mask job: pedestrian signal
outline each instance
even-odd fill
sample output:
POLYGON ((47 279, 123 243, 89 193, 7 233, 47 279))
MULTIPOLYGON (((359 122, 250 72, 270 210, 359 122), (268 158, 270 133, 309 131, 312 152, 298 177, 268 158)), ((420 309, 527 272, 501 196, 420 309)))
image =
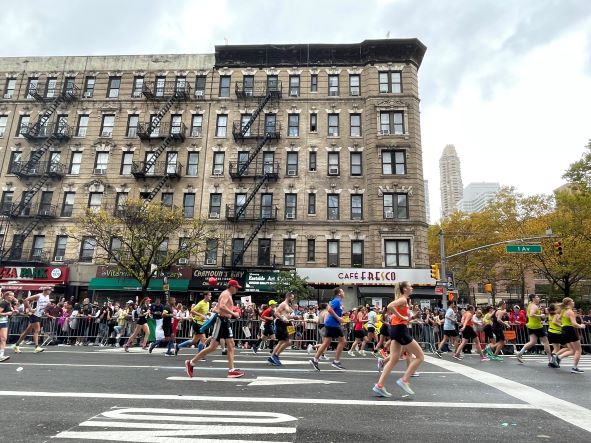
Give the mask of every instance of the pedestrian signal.
POLYGON ((454 292, 452 291, 448 291, 448 301, 453 301, 455 296, 454 292))

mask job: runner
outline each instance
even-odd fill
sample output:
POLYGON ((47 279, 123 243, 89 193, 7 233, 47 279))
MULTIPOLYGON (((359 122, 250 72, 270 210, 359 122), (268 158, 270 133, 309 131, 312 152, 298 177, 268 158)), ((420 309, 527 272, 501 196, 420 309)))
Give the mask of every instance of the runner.
POLYGON ((546 318, 539 305, 540 299, 538 295, 533 294, 529 294, 529 303, 527 309, 527 327, 529 336, 529 340, 516 355, 517 360, 521 363, 523 363, 523 354, 529 349, 537 345, 538 338, 541 341, 548 358, 550 364, 552 361, 552 354, 546 333, 542 324, 542 320, 546 318))
POLYGON ((563 299, 561 317, 563 342, 564 342, 567 348, 560 351, 557 356, 559 364, 561 358, 563 358, 568 355, 573 355, 573 366, 570 372, 579 374, 584 372, 583 370, 578 368, 582 350, 580 339, 575 329, 585 329, 585 325, 576 323, 576 316, 573 310, 575 305, 573 299, 569 297, 563 299))
POLYGON ((371 306, 367 315, 367 321, 366 325, 367 335, 363 339, 363 343, 361 349, 361 355, 365 357, 365 352, 368 347, 369 343, 371 342, 373 346, 373 352, 377 350, 375 341, 376 337, 375 335, 377 318, 376 308, 371 306))
MULTIPOLYGON (((325 325, 326 317, 329 315, 328 310, 328 303, 320 303, 320 311, 318 315, 318 337, 317 344, 312 347, 314 351, 322 346, 325 335, 326 330, 325 329, 325 325)), ((329 360, 329 359, 324 352, 319 359, 324 360, 329 360)))
MULTIPOLYGON (((382 360, 388 357, 386 350, 390 348, 389 347, 390 335, 390 330, 389 326, 390 318, 389 314, 387 313, 387 309, 384 309, 382 315, 382 323, 380 329, 379 336, 379 340, 376 348, 382 360)), ((378 360, 378 368, 380 369, 379 364, 378 360)))
POLYGON ((193 321, 193 334, 192 339, 184 341, 180 344, 175 346, 175 355, 178 355, 180 349, 197 344, 197 352, 201 352, 204 348, 206 338, 205 334, 199 331, 207 319, 210 311, 210 303, 212 296, 211 292, 206 292, 202 300, 195 304, 191 310, 191 314, 193 321))
POLYGON ((557 355, 560 351, 561 345, 563 345, 561 312, 561 304, 551 303, 548 308, 548 312, 549 316, 548 321, 548 341, 553 347, 553 352, 551 361, 548 364, 549 367, 555 368, 559 368, 559 358, 557 355))
POLYGON ((153 349, 159 347, 163 343, 167 343, 167 350, 164 355, 167 356, 173 356, 172 349, 173 344, 172 335, 172 325, 174 314, 174 307, 176 303, 176 299, 174 297, 170 297, 166 303, 163 308, 162 315, 162 324, 163 338, 158 339, 151 343, 149 349, 149 353, 152 353, 153 349))
POLYGON ((462 334, 462 339, 453 356, 454 359, 461 360, 461 351, 468 342, 473 341, 480 356, 480 361, 488 361, 488 357, 485 357, 478 337, 474 329, 474 306, 468 305, 462 317, 460 331, 462 334))
POLYGON ((12 304, 15 299, 13 291, 8 291, 2 294, 0 289, 0 362, 4 362, 11 357, 4 355, 5 349, 8 333, 8 323, 9 317, 13 315, 13 311, 12 304))
POLYGON ((19 337, 17 341, 12 348, 15 353, 21 353, 19 345, 28 335, 32 330, 33 334, 33 341, 35 345, 35 353, 43 352, 45 350, 39 346, 38 340, 41 327, 41 322, 45 309, 49 303, 52 289, 51 287, 43 287, 41 293, 28 297, 24 301, 25 312, 30 311, 30 303, 36 301, 36 306, 31 314, 29 318, 29 324, 27 327, 19 337))
POLYGON ((333 339, 338 339, 338 343, 334 359, 331 364, 334 367, 341 370, 346 370, 339 361, 346 342, 341 325, 343 321, 342 317, 343 313, 343 308, 342 301, 344 297, 344 291, 340 288, 335 288, 333 292, 334 296, 327 307, 328 314, 324 321, 324 335, 320 347, 318 348, 314 357, 310 362, 315 369, 319 371, 319 358, 324 355, 324 351, 329 347, 333 339))
POLYGON ((275 310, 278 303, 274 300, 270 300, 267 307, 263 310, 260 317, 261 319, 261 334, 259 340, 254 344, 252 348, 252 352, 256 354, 262 342, 269 339, 270 347, 271 349, 275 348, 271 345, 275 339, 275 335, 273 325, 273 321, 275 314, 275 310))
POLYGON ((391 319, 391 327, 390 331, 392 340, 390 346, 390 358, 384 367, 377 384, 373 386, 373 391, 376 395, 386 397, 391 397, 391 394, 386 390, 384 385, 387 379, 400 358, 403 347, 406 347, 408 354, 415 357, 409 364, 403 376, 396 381, 396 384, 409 395, 414 395, 414 391, 410 387, 409 379, 424 360, 424 355, 422 349, 414 339, 410 336, 408 331, 409 317, 409 300, 413 290, 412 286, 409 281, 404 281, 396 285, 396 299, 388 305, 388 311, 392 314, 391 319))
POLYGON ((365 337, 365 332, 363 327, 366 320, 366 316, 365 307, 361 306, 353 310, 353 331, 354 341, 348 353, 349 356, 354 357, 356 350, 362 356, 361 346, 363 341, 365 337))
POLYGON ((144 297, 141 301, 134 313, 136 324, 135 328, 132 334, 128 339, 124 347, 124 352, 129 352, 129 347, 133 346, 133 343, 136 337, 143 331, 144 334, 142 349, 148 349, 147 344, 150 334, 149 327, 147 324, 147 320, 150 314, 150 301, 151 301, 148 297, 144 297))
POLYGON ((494 354, 492 350, 491 345, 495 346, 496 343, 492 329, 492 319, 495 310, 493 306, 487 306, 485 309, 485 313, 483 319, 483 329, 485 340, 487 344, 484 353, 489 357, 494 354))
POLYGON ((507 314, 506 309, 506 301, 500 301, 497 306, 497 308, 494 312, 492 318, 492 331, 495 338, 495 343, 493 355, 489 355, 489 359, 498 361, 502 361, 502 357, 499 355, 504 347, 505 345, 505 340, 504 329, 510 328, 510 323, 505 320, 507 314))
POLYGON ((267 361, 273 365, 278 366, 282 364, 279 358, 279 356, 283 350, 289 346, 291 342, 289 336, 288 327, 292 325, 290 318, 293 316, 293 310, 291 306, 295 296, 292 292, 287 292, 284 300, 276 309, 274 313, 275 321, 275 336, 278 342, 267 361))
POLYGON ((244 373, 234 367, 234 343, 232 327, 230 319, 239 318, 239 314, 233 310, 233 301, 232 297, 241 287, 237 280, 231 279, 228 283, 227 287, 219 296, 218 303, 213 311, 218 314, 212 330, 211 342, 208 347, 203 349, 194 356, 192 360, 186 360, 185 363, 186 372, 189 377, 193 377, 194 366, 206 356, 216 350, 219 344, 221 339, 225 339, 227 351, 228 367, 228 377, 233 378, 243 377, 244 373))
POLYGON ((443 329, 443 338, 434 352, 437 357, 442 358, 441 350, 445 344, 450 340, 455 349, 457 345, 458 332, 456 326, 458 324, 457 317, 457 304, 455 301, 451 301, 448 306, 445 316, 444 324, 443 329))

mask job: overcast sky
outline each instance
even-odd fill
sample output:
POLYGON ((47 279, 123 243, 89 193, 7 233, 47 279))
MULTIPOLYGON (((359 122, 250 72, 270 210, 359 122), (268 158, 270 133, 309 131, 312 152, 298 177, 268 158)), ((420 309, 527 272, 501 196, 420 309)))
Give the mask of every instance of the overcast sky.
POLYGON ((430 185, 431 222, 438 221, 440 209, 438 162, 445 144, 454 144, 461 159, 463 183, 486 181, 513 186, 525 194, 550 193, 563 183, 561 176, 569 164, 580 157, 591 134, 591 0, 299 0, 295 1, 241 0, 190 1, 176 0, 81 0, 23 1, 3 0, 0 18, 0 56, 180 53, 212 53, 216 44, 252 44, 275 43, 349 43, 378 38, 419 38, 428 48, 419 75, 424 174, 430 185))

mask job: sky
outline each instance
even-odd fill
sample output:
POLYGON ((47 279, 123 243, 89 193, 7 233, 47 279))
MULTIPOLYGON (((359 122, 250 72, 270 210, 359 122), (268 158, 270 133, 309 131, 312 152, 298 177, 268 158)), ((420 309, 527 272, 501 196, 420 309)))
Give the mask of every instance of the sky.
POLYGON ((40 0, 2 0, 3 13, 0 17, 0 56, 81 55, 177 53, 213 53, 215 45, 231 44, 300 43, 353 43, 375 38, 419 38, 428 48, 419 72, 422 147, 425 179, 429 181, 431 222, 437 222, 440 213, 439 160, 445 144, 454 144, 460 158, 464 185, 474 182, 497 182, 525 194, 550 193, 565 182, 561 177, 570 164, 580 158, 591 136, 591 0, 315 0, 281 1, 259 0, 164 0, 51 0, 51 6, 40 0))

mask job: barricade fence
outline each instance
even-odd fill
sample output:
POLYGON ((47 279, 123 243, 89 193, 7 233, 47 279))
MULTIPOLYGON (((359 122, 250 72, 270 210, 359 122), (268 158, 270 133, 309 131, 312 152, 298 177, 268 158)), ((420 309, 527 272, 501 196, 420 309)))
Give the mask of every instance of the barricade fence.
MULTIPOLYGON (((90 315, 64 318, 42 317, 40 341, 44 345, 54 344, 69 345, 100 345, 104 346, 120 344, 133 334, 135 323, 129 318, 120 322, 100 322, 90 315)), ((257 341, 262 334, 261 320, 236 319, 231 322, 235 342, 242 347, 249 347, 257 341)), ((294 349, 305 349, 308 344, 316 344, 322 336, 317 323, 303 320, 295 320, 291 322, 296 332, 290 336, 294 349)), ((442 326, 412 323, 409 327, 411 335, 425 350, 432 351, 442 339, 443 331, 442 326)), ((529 341, 529 335, 525 325, 511 325, 505 332, 507 345, 516 351, 529 341)), ((12 344, 29 325, 28 316, 12 316, 9 323, 8 334, 8 342, 12 344)), ((191 339, 198 327, 191 319, 186 318, 177 320, 176 342, 191 339)), ((584 329, 577 330, 584 350, 591 353, 591 325, 584 329)), ((353 323, 347 323, 342 325, 346 341, 351 344, 354 340, 353 323)), ((481 343, 486 343, 483 331, 477 331, 481 343)), ((140 334, 137 339, 139 344, 143 338, 140 334)), ((380 328, 375 328, 377 337, 380 328)), ((29 335, 25 340, 31 340, 29 335)))

